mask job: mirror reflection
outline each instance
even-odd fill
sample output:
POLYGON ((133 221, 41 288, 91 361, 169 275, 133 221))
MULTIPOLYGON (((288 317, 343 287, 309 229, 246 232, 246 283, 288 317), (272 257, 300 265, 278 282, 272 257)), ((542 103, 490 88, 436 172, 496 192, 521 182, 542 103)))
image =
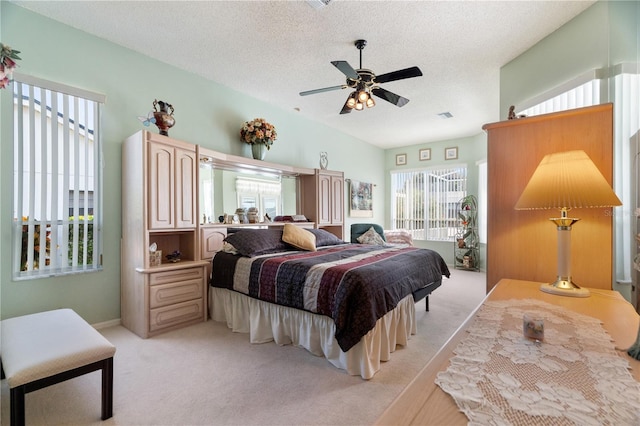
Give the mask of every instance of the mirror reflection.
POLYGON ((238 208, 245 208, 247 212, 251 207, 258 210, 257 216, 260 222, 264 221, 265 213, 272 219, 280 215, 294 215, 297 211, 297 178, 292 176, 270 174, 264 173, 252 173, 221 169, 208 162, 200 161, 199 199, 200 213, 199 219, 201 224, 208 223, 220 223, 219 217, 225 214, 233 215, 238 208))

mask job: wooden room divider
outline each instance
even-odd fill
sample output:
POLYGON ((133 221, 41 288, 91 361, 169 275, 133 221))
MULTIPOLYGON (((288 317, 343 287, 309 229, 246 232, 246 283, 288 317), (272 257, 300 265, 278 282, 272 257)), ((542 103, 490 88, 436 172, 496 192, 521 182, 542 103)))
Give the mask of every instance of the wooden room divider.
MULTIPOLYGON (((609 103, 596 106, 487 124, 482 128, 488 132, 488 154, 487 291, 491 290, 501 278, 507 278, 543 282, 554 282, 557 275, 557 232, 555 224, 548 219, 560 216, 560 210, 515 210, 514 207, 529 179, 544 156, 553 153, 580 149, 586 152, 610 184, 613 180, 613 105, 609 103)), ((581 287, 611 289, 613 281, 612 261, 612 208, 572 209, 569 216, 582 219, 572 226, 571 267, 573 281, 581 287)))

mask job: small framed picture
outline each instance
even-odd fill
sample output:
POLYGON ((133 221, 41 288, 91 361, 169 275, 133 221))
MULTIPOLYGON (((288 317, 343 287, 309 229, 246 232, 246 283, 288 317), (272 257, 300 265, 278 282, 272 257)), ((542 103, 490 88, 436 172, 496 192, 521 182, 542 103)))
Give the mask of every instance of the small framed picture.
POLYGON ((431 149, 429 148, 425 149, 420 149, 419 152, 419 157, 420 161, 424 161, 432 159, 431 158, 431 149))
POLYGON ((406 154, 397 154, 396 157, 396 164, 397 166, 402 165, 406 165, 407 163, 407 158, 406 154))
POLYGON ((450 148, 445 148, 445 160, 450 160, 459 158, 458 157, 458 148, 456 147, 448 147, 450 148))

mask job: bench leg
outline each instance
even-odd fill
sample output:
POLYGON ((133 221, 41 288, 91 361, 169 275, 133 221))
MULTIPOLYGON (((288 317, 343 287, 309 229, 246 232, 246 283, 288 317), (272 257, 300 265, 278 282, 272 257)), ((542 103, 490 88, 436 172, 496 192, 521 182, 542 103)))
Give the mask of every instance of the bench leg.
POLYGON ((25 426, 25 386, 21 385, 10 389, 10 422, 11 426, 25 426))
POLYGON ((427 313, 429 310, 429 296, 428 294, 425 298, 426 308, 427 313))
POLYGON ((102 373, 102 421, 112 417, 113 405, 113 357, 103 360, 102 373))

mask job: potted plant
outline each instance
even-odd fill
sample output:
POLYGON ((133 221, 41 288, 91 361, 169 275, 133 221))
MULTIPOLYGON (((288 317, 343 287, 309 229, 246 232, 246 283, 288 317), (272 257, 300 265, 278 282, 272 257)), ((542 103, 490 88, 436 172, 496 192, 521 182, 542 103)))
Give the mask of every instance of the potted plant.
POLYGON ((457 246, 460 249, 467 249, 462 252, 456 252, 456 262, 463 267, 470 269, 475 267, 474 250, 478 248, 478 236, 476 228, 477 208, 477 198, 473 195, 467 195, 459 201, 458 219, 460 220, 461 228, 456 238, 457 246))

